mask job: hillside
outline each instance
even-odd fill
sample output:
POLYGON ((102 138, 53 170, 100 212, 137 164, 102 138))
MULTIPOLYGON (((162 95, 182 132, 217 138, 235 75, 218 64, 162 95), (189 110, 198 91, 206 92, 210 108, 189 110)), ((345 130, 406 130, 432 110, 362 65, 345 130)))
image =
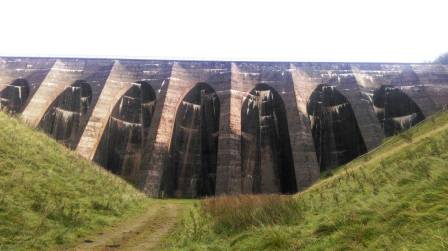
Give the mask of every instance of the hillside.
POLYGON ((27 127, 20 122, 0 112, 0 250, 27 250, 34 249, 45 250, 51 248, 69 246, 81 240, 81 238, 133 215, 141 214, 151 201, 127 183, 85 160, 79 157, 43 134, 27 127))
POLYGON ((438 114, 403 134, 388 139, 382 146, 327 175, 307 190, 294 196, 269 195, 220 197, 201 200, 184 218, 182 224, 176 223, 194 201, 188 200, 150 200, 120 179, 79 157, 43 134, 27 127, 17 120, 0 113, 0 241, 0 250, 53 249, 75 247, 81 250, 90 249, 119 248, 124 250, 158 248, 161 240, 165 240, 165 248, 173 250, 295 250, 397 249, 438 250, 448 248, 448 113, 438 114), (167 238, 173 227, 177 229, 167 238))
POLYGON ((403 134, 390 138, 380 147, 340 168, 305 191, 293 196, 283 196, 275 195, 220 197, 203 200, 183 221, 183 227, 178 229, 165 248, 175 250, 295 250, 299 249, 310 250, 362 250, 366 249, 407 250, 439 250, 448 248, 448 113, 444 112, 434 116, 403 134))

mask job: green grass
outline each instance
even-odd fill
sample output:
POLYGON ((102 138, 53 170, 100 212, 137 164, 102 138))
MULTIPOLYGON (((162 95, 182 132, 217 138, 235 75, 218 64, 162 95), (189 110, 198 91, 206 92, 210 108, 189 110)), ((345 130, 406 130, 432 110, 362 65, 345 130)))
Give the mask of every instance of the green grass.
POLYGON ((81 238, 102 228, 132 215, 140 213, 151 201, 128 184, 78 156, 42 133, 27 127, 17 120, 0 112, 0 250, 44 250, 70 246, 81 238))
POLYGON ((184 219, 182 225, 172 236, 171 243, 167 245, 167 249, 178 250, 359 250, 439 250, 448 249, 448 112, 437 114, 426 121, 406 132, 386 140, 382 146, 334 171, 305 191, 293 196, 266 195, 262 196, 235 196, 211 198, 200 202, 184 219))

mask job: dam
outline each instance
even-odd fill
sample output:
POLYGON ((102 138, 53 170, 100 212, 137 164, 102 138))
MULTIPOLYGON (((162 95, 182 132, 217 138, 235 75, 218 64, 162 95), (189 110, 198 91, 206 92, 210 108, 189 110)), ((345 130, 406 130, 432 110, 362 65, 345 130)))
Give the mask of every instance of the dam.
POLYGON ((436 64, 384 63, 274 62, 178 61, 158 60, 0 57, 0 109, 18 117, 30 126, 37 128, 80 155, 128 181, 151 197, 167 197, 192 198, 228 194, 294 193, 309 187, 321 174, 346 163, 378 146, 384 138, 400 133, 448 106, 448 66, 436 64))

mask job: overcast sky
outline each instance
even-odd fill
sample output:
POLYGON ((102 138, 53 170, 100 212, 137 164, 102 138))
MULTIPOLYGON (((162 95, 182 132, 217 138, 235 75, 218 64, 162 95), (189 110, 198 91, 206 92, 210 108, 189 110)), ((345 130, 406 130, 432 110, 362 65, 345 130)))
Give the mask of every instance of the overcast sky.
POLYGON ((448 1, 444 0, 311 0, 305 1, 295 0, 203 0, 141 0, 100 1, 90 0, 0 0, 0 56, 54 56, 132 58, 179 59, 249 60, 284 61, 419 62, 432 60, 442 53, 448 51, 448 1))

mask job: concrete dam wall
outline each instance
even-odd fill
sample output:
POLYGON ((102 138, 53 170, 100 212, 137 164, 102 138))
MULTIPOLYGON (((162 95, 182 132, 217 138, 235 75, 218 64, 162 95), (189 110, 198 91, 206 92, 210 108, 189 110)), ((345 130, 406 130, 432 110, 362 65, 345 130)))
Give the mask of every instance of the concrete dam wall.
POLYGON ((332 63, 226 62, 49 58, 5 58, 0 58, 0 109, 20 117, 32 127, 37 127, 64 145, 127 180, 150 196, 195 197, 242 193, 293 193, 304 189, 318 179, 320 173, 344 164, 378 146, 385 137, 402 132, 437 111, 445 108, 448 103, 448 66, 432 64, 332 63))

